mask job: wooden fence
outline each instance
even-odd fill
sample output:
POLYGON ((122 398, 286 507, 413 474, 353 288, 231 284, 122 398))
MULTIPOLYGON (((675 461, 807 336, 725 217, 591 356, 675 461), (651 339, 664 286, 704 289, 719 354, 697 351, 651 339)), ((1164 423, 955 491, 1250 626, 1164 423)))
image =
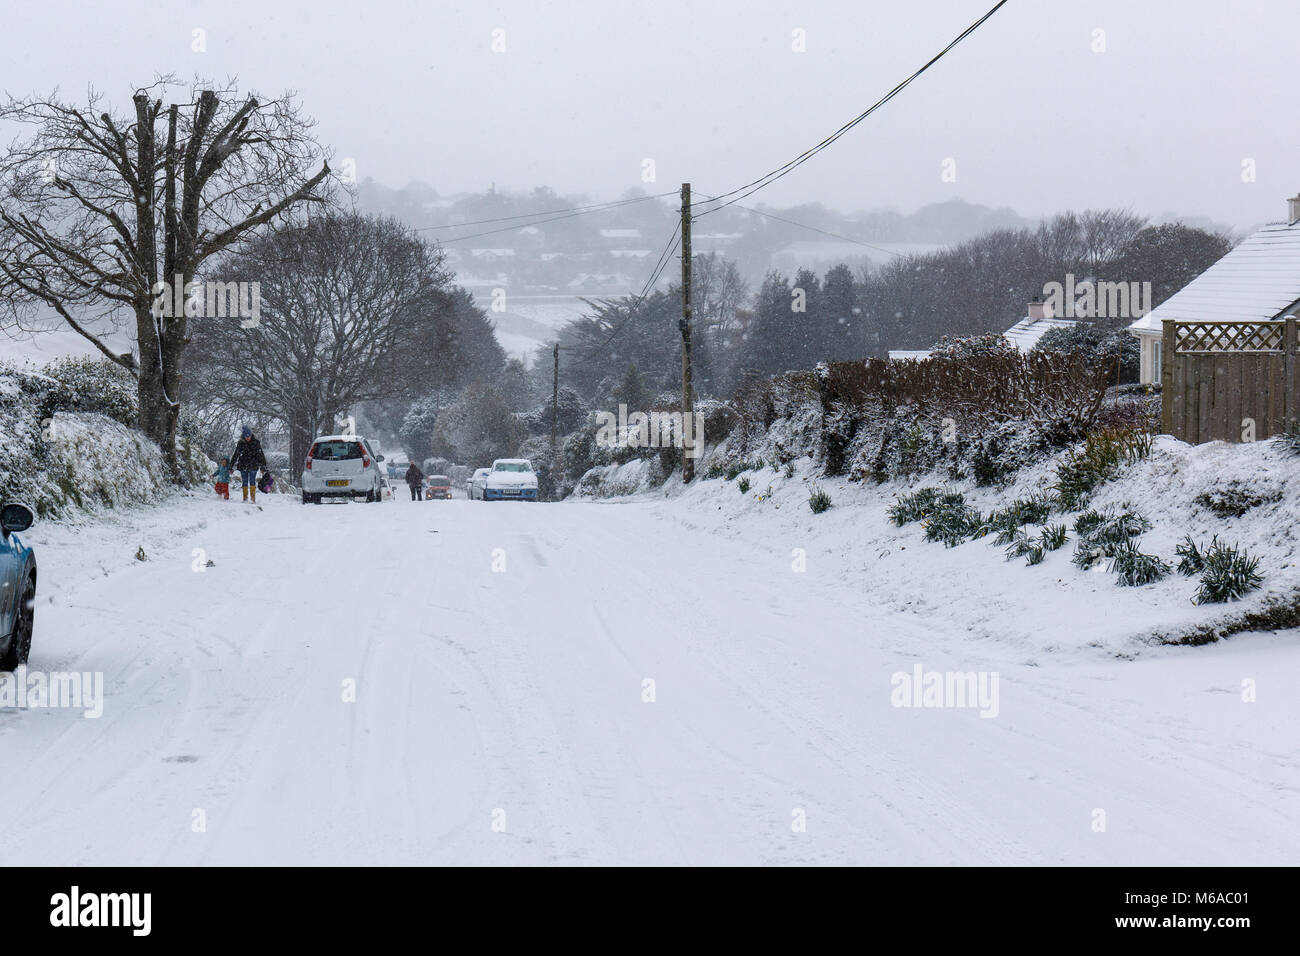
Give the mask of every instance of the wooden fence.
POLYGON ((1162 431, 1192 444, 1216 440, 1236 442, 1267 438, 1295 428, 1300 409, 1300 385, 1296 378, 1297 329, 1295 317, 1266 321, 1164 321, 1163 326, 1162 371, 1162 431))

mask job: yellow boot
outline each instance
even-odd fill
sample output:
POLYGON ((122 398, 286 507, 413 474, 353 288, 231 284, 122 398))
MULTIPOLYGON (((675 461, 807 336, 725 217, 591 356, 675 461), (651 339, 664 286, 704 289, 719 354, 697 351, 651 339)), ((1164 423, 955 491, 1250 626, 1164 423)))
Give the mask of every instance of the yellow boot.
POLYGON ((256 502, 256 485, 254 485, 249 487, 249 494, 251 502, 254 503, 256 502))
POLYGON ((243 501, 247 502, 249 498, 249 486, 245 485, 246 486, 242 486, 243 496, 243 501))

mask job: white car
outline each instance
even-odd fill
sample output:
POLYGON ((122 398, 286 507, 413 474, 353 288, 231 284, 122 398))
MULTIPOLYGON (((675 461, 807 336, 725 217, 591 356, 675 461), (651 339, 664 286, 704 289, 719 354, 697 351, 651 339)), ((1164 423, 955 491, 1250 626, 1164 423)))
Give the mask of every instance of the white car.
POLYGON ((467 484, 467 489, 469 500, 483 499, 484 495, 484 489, 488 475, 492 472, 490 468, 480 468, 475 471, 467 484))
POLYGON ((304 465, 302 476, 302 503, 320 503, 326 497, 361 498, 368 502, 379 502, 383 500, 383 478, 379 466, 384 457, 375 453, 367 440, 357 435, 321 436, 313 441, 304 465))
POLYGON ((493 464, 483 486, 483 497, 484 501, 501 500, 523 500, 536 501, 538 497, 538 481, 530 461, 526 459, 497 459, 493 464))

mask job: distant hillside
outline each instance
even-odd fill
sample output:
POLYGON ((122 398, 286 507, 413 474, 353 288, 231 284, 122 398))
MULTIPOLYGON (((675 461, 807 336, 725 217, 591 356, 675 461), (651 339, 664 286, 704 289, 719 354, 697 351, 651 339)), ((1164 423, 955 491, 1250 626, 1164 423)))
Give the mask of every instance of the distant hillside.
MULTIPOLYGON (((562 195, 542 186, 529 193, 488 192, 447 196, 418 181, 396 190, 367 179, 357 187, 361 209, 395 216, 443 243, 462 283, 481 292, 498 286, 520 295, 622 295, 640 289, 677 223, 676 196, 633 202, 577 217, 556 211, 601 202, 596 196, 562 195)), ((846 214, 815 203, 789 208, 732 205, 698 222, 693 240, 697 253, 717 252, 737 261, 745 278, 756 284, 770 268, 792 269, 802 265, 822 266, 844 261, 878 263, 897 255, 947 246, 991 230, 1035 225, 1008 208, 995 209, 954 199, 905 214, 888 209, 846 214)), ((647 192, 633 189, 615 201, 645 199, 647 192)))

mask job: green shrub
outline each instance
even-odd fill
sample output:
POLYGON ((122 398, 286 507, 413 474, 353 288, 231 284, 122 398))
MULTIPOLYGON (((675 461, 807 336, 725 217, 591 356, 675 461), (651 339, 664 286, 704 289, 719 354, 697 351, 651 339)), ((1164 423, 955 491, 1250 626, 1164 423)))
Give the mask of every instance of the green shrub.
POLYGON ((1009 561, 1026 555, 1032 550, 1033 544, 1026 534, 1022 530, 1014 533, 1009 545, 1004 552, 1005 559, 1009 561))
MULTIPOLYGON (((1205 554, 1190 535, 1186 535, 1183 542, 1175 546, 1175 553, 1180 559, 1177 568, 1180 574, 1190 577, 1201 572, 1205 565, 1205 554)), ((1211 540, 1209 548, 1213 549, 1217 544, 1217 534, 1211 540)))
POLYGON ((926 540, 943 542, 946 547, 954 547, 973 537, 979 536, 984 532, 985 525, 979 512, 966 504, 963 494, 951 492, 941 494, 924 521, 926 540))
POLYGON ((1109 570, 1118 573, 1117 583, 1123 586, 1142 586, 1159 580, 1167 576, 1172 569, 1170 565, 1157 556, 1142 553, 1134 541, 1126 540, 1114 547, 1109 570))
MULTIPOLYGON (((996 528, 996 535, 992 545, 997 546, 1002 546, 1010 544, 1023 535, 1023 531, 1018 527, 1004 527, 996 528)), ((994 530, 994 526, 991 524, 986 527, 988 531, 994 530)))
POLYGON ((819 486, 813 484, 808 501, 811 509, 814 514, 819 514, 824 512, 830 508, 832 504, 830 496, 819 486))
POLYGON ((1295 455, 1300 455, 1300 430, 1289 430, 1272 438, 1273 444, 1285 453, 1295 455))
POLYGON ((1035 495, 1025 499, 1018 499, 1001 509, 996 510, 989 515, 988 523, 991 530, 1016 530, 1027 524, 1040 524, 1048 518, 1052 510, 1052 500, 1044 495, 1035 495))
POLYGON ((1203 554, 1203 566, 1200 585, 1193 600, 1195 604, 1218 603, 1238 600, 1246 594, 1259 588, 1263 580, 1258 570, 1259 561, 1235 546, 1231 547, 1213 541, 1203 554))
POLYGON ((1087 538, 1095 529, 1106 521, 1106 515, 1094 509, 1088 509, 1077 516, 1073 528, 1077 535, 1082 538, 1087 538))
MULTIPOLYGON (((1074 527, 1078 540, 1072 563, 1084 570, 1092 569, 1105 558, 1115 559, 1121 551, 1137 551, 1132 540, 1151 528, 1150 521, 1139 514, 1128 512, 1118 514, 1104 513, 1091 509, 1076 517, 1074 527)), ((1123 559, 1119 568, 1137 568, 1141 563, 1139 557, 1146 557, 1137 552, 1138 556, 1128 555, 1123 559)))
POLYGON ((932 487, 925 487, 912 494, 899 496, 894 505, 888 510, 888 515, 892 523, 901 527, 911 522, 923 519, 932 511, 940 495, 940 490, 932 487))
POLYGON ((1039 540, 1043 548, 1048 551, 1055 551, 1063 547, 1068 538, 1066 526, 1063 524, 1047 525, 1040 534, 1039 540))
POLYGON ((1071 511, 1084 506, 1088 497, 1097 486, 1113 477, 1124 463, 1130 464, 1149 456, 1152 446, 1151 435, 1138 429, 1094 431, 1086 437, 1083 448, 1068 453, 1064 461, 1057 465, 1057 482, 1052 486, 1063 510, 1071 511))
POLYGON ((750 480, 746 477, 741 477, 738 483, 738 489, 742 494, 747 493, 750 487, 750 480))
POLYGON ((1193 500, 1196 504, 1206 508, 1220 518, 1241 517, 1250 509, 1268 503, 1280 501, 1283 493, 1277 489, 1258 491, 1235 479, 1226 484, 1201 493, 1193 500))

